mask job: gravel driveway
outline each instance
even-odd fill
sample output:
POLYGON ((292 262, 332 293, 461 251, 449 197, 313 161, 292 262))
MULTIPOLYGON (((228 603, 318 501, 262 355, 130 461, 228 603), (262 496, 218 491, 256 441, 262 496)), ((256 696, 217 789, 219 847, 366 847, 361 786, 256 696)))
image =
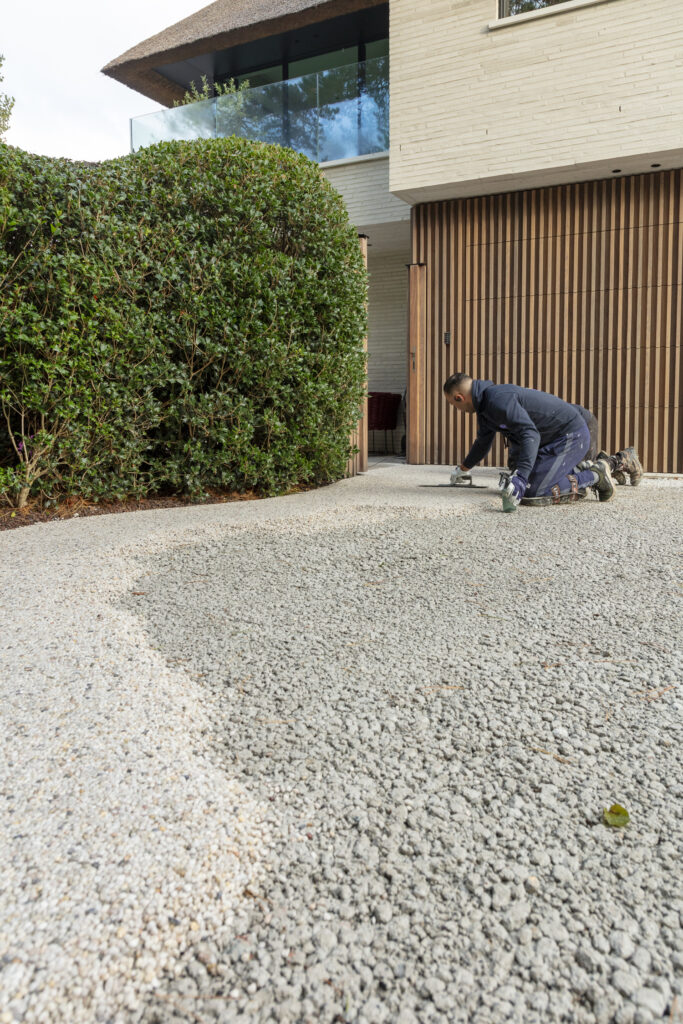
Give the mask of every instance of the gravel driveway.
POLYGON ((448 470, 383 463, 361 478, 285 499, 89 518, 0 533, 0 759, 0 1022, 163 1024, 170 1022, 419 1022, 629 1024, 683 1020, 683 863, 681 730, 683 490, 672 488, 619 488, 616 501, 502 514, 493 491, 447 489, 448 470), (616 801, 628 808, 632 821, 625 830, 605 827, 601 811, 616 801))

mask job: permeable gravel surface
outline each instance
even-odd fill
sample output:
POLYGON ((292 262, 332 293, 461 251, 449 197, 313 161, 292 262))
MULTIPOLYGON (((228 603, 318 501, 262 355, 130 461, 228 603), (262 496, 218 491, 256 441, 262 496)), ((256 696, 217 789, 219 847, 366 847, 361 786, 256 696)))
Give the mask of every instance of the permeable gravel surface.
POLYGON ((681 679, 681 538, 683 491, 620 487, 615 501, 502 514, 494 492, 445 489, 448 470, 387 465, 318 492, 258 503, 141 513, 28 528, 2 536, 2 754, 3 874, 0 907, 1 1021, 196 1022, 560 1022, 634 1024, 683 1018, 681 679), (626 829, 608 828, 601 813, 617 801, 631 813, 626 829))

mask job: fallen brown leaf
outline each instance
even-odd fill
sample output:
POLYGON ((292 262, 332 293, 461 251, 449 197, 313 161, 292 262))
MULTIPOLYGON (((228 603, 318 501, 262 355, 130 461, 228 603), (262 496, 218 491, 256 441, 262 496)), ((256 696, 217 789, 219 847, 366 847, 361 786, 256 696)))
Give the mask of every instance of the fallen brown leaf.
POLYGON ((657 699, 666 693, 674 689, 675 689, 675 683, 659 690, 654 691, 650 691, 640 696, 641 700, 651 701, 657 699))
POLYGON ((595 661, 594 664, 608 663, 612 663, 616 664, 621 663, 634 663, 635 659, 609 659, 600 659, 595 661))
POLYGON ((436 685, 419 687, 423 690, 427 692, 432 692, 440 690, 462 690, 465 688, 463 686, 455 685, 436 685))
POLYGON ((560 763, 571 764, 571 760, 567 758, 548 750, 541 748, 532 747, 531 750, 552 757, 560 763))

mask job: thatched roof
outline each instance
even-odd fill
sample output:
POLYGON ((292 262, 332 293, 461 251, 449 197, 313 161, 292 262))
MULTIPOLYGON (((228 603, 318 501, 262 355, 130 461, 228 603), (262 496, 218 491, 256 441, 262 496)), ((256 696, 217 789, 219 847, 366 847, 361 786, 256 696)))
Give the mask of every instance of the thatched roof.
POLYGON ((260 38, 297 29, 303 26, 378 5, 381 0, 216 0, 204 8, 135 46, 105 66, 102 72, 150 98, 167 105, 182 97, 184 89, 153 69, 201 55, 230 48, 260 38))

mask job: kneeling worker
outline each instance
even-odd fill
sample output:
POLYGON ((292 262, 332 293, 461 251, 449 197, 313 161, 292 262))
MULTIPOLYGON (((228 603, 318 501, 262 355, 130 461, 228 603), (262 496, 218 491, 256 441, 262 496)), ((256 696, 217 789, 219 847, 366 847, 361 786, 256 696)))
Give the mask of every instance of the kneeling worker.
POLYGON ((577 407, 551 394, 510 384, 497 385, 490 381, 474 379, 464 373, 457 373, 447 379, 444 385, 444 393, 449 404, 460 411, 477 414, 477 436, 470 451, 458 469, 466 474, 488 454, 497 432, 501 432, 515 448, 516 465, 506 490, 506 496, 516 506, 523 498, 548 498, 557 501, 583 497, 588 488, 592 488, 602 502, 613 499, 615 490, 608 460, 585 461, 592 444, 588 424, 577 407))

